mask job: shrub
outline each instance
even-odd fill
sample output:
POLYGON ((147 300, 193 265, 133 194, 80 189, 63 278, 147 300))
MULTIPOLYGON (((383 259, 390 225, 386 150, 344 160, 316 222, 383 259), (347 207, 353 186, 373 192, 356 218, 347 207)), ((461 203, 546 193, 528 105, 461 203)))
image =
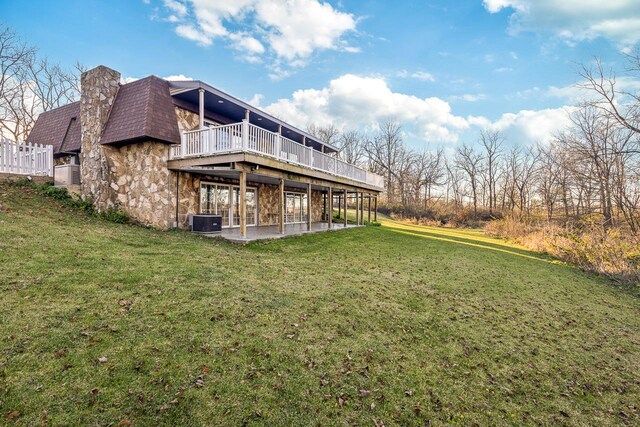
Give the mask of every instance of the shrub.
POLYGON ((117 208, 113 207, 106 210, 102 211, 98 213, 98 217, 105 220, 121 224, 128 223, 130 219, 128 215, 117 208))
POLYGON ((515 241, 530 249, 541 252, 545 252, 585 270, 601 274, 628 283, 640 282, 640 237, 631 235, 628 230, 621 228, 613 228, 605 229, 592 219, 584 218, 579 221, 561 226, 546 222, 537 224, 530 224, 511 219, 496 220, 485 225, 485 232, 490 235, 515 241))

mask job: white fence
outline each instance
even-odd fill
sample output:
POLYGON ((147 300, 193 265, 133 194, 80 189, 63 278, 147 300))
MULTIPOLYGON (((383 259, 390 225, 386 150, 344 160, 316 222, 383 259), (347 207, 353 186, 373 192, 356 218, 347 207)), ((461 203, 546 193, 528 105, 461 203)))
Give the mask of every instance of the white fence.
POLYGON ((384 179, 380 176, 318 151, 275 133, 243 121, 243 122, 202 129, 182 133, 181 144, 171 146, 170 159, 176 159, 244 151, 254 152, 286 162, 303 166, 366 183, 384 189, 384 179))
POLYGON ((7 140, 0 139, 0 173, 30 175, 48 176, 53 177, 54 170, 53 159, 53 147, 49 145, 45 145, 26 143, 18 143, 7 140))

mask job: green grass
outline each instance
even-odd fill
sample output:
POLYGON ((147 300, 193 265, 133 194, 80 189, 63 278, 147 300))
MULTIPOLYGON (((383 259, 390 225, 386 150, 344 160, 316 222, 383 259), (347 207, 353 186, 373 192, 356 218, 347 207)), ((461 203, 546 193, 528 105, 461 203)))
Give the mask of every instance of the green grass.
POLYGON ((640 423, 640 301, 635 289, 623 288, 540 255, 472 231, 409 226, 383 219, 383 227, 368 227, 239 246, 178 231, 166 232, 107 222, 37 194, 32 188, 0 183, 0 424, 31 425, 354 425, 439 425, 443 424, 476 425, 631 425, 640 423))

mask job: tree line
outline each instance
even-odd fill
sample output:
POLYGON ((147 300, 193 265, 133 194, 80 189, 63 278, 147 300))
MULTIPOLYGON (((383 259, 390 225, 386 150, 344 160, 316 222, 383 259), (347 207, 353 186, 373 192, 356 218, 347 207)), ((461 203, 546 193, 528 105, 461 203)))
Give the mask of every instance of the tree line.
MULTIPOLYGON (((568 220, 590 217, 605 229, 615 225, 626 225, 634 235, 640 231, 640 94, 622 90, 613 72, 605 70, 600 62, 581 68, 582 88, 587 89, 586 98, 569 113, 570 126, 560 132, 549 142, 526 145, 507 140, 500 131, 488 129, 480 131, 475 144, 463 143, 450 150, 414 150, 406 146, 401 126, 392 120, 380 123, 374 136, 355 131, 340 132, 336 126, 309 126, 308 131, 341 149, 339 156, 344 160, 384 176, 386 189, 381 201, 389 211, 407 215, 430 215, 435 210, 446 208, 456 211, 467 210, 475 216, 487 219, 508 215, 522 221, 542 216, 548 220, 568 220)), ((640 54, 626 56, 629 71, 640 79, 640 54)))

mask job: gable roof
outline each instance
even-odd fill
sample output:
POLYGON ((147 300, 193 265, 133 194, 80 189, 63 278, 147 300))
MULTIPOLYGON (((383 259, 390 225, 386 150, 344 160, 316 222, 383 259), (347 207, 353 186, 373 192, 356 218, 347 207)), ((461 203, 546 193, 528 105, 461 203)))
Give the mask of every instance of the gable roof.
POLYGON ((66 105, 40 114, 34 126, 25 142, 48 145, 52 145, 54 154, 58 154, 62 152, 70 152, 79 151, 81 147, 79 114, 80 112, 80 102, 78 101, 66 105))
POLYGON ((180 143, 180 136, 172 97, 169 92, 169 85, 167 81, 154 76, 151 76, 123 85, 119 89, 101 138, 101 144, 109 144, 124 143, 147 138, 169 143, 180 143))
MULTIPOLYGON (((120 86, 100 140, 101 144, 124 144, 146 139, 151 139, 172 144, 181 142, 173 100, 170 94, 168 82, 155 76, 150 76, 145 78, 120 86)), ((40 114, 26 142, 53 145, 54 155, 81 150, 80 102, 78 101, 40 114)))

